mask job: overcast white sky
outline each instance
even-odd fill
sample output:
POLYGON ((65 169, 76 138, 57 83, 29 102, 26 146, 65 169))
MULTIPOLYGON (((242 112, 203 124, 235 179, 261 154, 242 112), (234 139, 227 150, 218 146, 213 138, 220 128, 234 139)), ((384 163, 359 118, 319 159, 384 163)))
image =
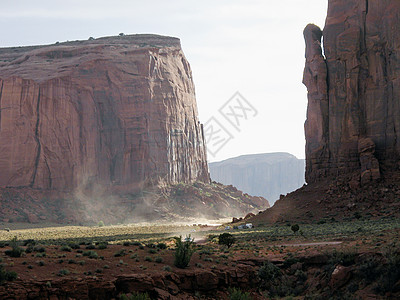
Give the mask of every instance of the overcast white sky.
POLYGON ((101 0, 71 0, 67 1, 47 0, 2 0, 0 15, 0 47, 42 44, 104 36, 116 35, 121 32, 126 34, 151 33, 180 37, 185 54, 191 65, 196 88, 197 101, 201 123, 206 123, 213 115, 234 136, 215 156, 209 155, 209 161, 216 161, 245 154, 276 152, 288 152, 304 159, 304 137, 303 126, 305 119, 307 102, 306 89, 301 83, 304 64, 304 44, 302 32, 307 23, 314 23, 323 28, 325 20, 328 0, 183 0, 156 0, 152 1, 122 0, 107 1, 101 0), (258 112, 257 116, 241 123, 240 132, 234 129, 217 111, 238 90, 258 112))

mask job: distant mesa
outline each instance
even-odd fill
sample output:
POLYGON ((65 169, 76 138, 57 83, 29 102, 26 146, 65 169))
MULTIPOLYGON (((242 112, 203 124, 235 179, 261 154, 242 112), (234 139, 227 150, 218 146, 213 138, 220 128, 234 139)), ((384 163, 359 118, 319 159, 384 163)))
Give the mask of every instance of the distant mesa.
POLYGON ((297 189, 305 183, 304 177, 305 163, 304 159, 297 159, 295 156, 288 153, 268 153, 262 154, 245 155, 218 162, 209 163, 210 174, 212 180, 228 185, 228 183, 247 193, 254 196, 261 196, 267 199, 272 204, 281 197, 279 195, 284 195, 297 189))

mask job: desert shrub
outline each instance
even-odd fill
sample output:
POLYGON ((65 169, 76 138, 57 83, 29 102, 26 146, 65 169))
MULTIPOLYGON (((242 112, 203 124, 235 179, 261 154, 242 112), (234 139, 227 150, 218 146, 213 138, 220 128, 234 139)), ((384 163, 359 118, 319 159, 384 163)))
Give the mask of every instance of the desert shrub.
POLYGON ((96 248, 94 244, 89 244, 91 245, 87 245, 86 248, 86 249, 91 250, 95 249, 96 248))
POLYGON ((194 242, 190 235, 184 240, 186 241, 182 241, 182 236, 178 237, 175 237, 176 251, 175 249, 174 265, 179 268, 186 268, 188 265, 194 252, 193 248, 193 244, 194 242))
POLYGON ((129 241, 124 241, 123 244, 123 246, 130 246, 131 244, 131 242, 129 241))
POLYGON ((219 239, 218 243, 221 245, 224 245, 228 247, 229 249, 235 242, 235 237, 231 234, 227 233, 223 233, 219 235, 219 239))
POLYGON ((151 249, 148 251, 150 254, 154 254, 157 253, 157 250, 155 249, 151 249))
POLYGON ((46 248, 42 245, 37 245, 35 246, 34 246, 33 250, 34 252, 38 252, 42 253, 46 252, 46 248))
POLYGON ((139 243, 141 242, 135 241, 130 244, 134 246, 139 246, 143 244, 139 243))
POLYGON ((102 242, 98 244, 98 249, 102 250, 107 248, 108 244, 107 242, 102 242))
POLYGON ((90 250, 88 251, 83 252, 83 256, 88 256, 89 258, 96 259, 98 258, 98 255, 96 251, 90 250))
POLYGON ((80 245, 77 243, 69 243, 68 246, 75 250, 80 249, 80 245))
POLYGON ((291 294, 287 289, 287 285, 286 278, 282 278, 282 273, 280 269, 271 262, 265 262, 263 266, 258 270, 258 275, 261 281, 261 288, 264 290, 268 290, 270 297, 278 295, 282 297, 291 294))
POLYGON ((105 225, 103 221, 99 221, 97 225, 99 227, 104 227, 105 225))
POLYGON ((365 279, 366 283, 369 284, 376 280, 379 276, 380 274, 380 270, 379 268, 381 265, 383 263, 374 256, 364 260, 359 264, 356 272, 361 278, 365 279))
POLYGON ((162 263, 163 262, 163 258, 161 257, 156 257, 155 260, 156 263, 162 263))
POLYGON ((124 249, 122 249, 120 250, 115 253, 114 252, 114 257, 121 257, 126 255, 126 250, 124 249))
POLYGON ((60 251, 62 251, 71 252, 72 250, 72 248, 71 247, 67 245, 63 245, 62 247, 61 245, 60 251))
POLYGON ((165 271, 171 272, 172 270, 173 269, 169 266, 164 266, 163 269, 165 271))
POLYGON ((400 254, 395 243, 394 243, 388 247, 384 253, 385 263, 380 265, 377 270, 381 275, 375 283, 374 290, 379 294, 383 295, 389 292, 392 292, 396 285, 396 284, 400 279, 400 254))
POLYGON ((127 295, 123 294, 118 298, 121 300, 151 300, 151 299, 147 293, 132 292, 130 296, 128 297, 127 295))
POLYGON ((152 262, 152 258, 148 256, 146 256, 144 260, 150 262, 152 262))
POLYGON ((252 299, 249 293, 245 292, 243 292, 238 288, 230 288, 228 289, 229 293, 229 299, 232 300, 250 300, 252 299))
POLYGON ((5 251, 5 254, 11 257, 17 258, 15 257, 21 257, 21 256, 24 251, 18 244, 17 238, 16 236, 10 241, 9 245, 10 245, 12 249, 8 250, 5 251))
POLYGON ((330 256, 329 261, 330 264, 335 265, 340 264, 344 266, 349 266, 354 264, 357 256, 357 252, 349 250, 347 251, 338 251, 335 249, 328 255, 330 256))
POLYGON ((33 239, 28 239, 23 241, 23 246, 32 246, 32 247, 36 245, 36 241, 33 239))
POLYGON ((0 284, 4 283, 6 281, 11 281, 15 280, 18 276, 16 272, 12 271, 7 271, 5 270, 3 265, 0 265, 0 284))
POLYGON ((304 282, 307 280, 307 275, 304 271, 300 270, 296 270, 295 274, 294 274, 297 278, 299 281, 304 282))
POLYGON ((294 224, 296 225, 292 225, 291 228, 291 229, 295 235, 299 230, 300 228, 298 224, 294 224))
POLYGON ((61 276, 67 275, 70 274, 69 270, 65 269, 61 269, 60 271, 59 269, 58 275, 61 276))
POLYGON ((279 268, 272 263, 270 262, 265 262, 263 266, 259 268, 258 274, 259 278, 264 281, 270 281, 279 278, 281 275, 282 274, 279 268))
POLYGON ((294 257, 292 253, 289 253, 285 259, 284 263, 283 261, 283 266, 284 268, 288 268, 294 264, 299 262, 300 261, 299 258, 294 257))
POLYGON ((162 249, 167 249, 167 245, 164 243, 158 243, 157 246, 157 248, 162 249))

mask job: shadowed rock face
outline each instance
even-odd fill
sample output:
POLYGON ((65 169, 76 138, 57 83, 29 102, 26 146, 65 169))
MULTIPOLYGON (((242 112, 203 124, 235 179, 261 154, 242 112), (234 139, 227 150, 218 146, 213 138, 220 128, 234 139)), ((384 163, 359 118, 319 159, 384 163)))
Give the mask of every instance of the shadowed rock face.
POLYGON ((387 172, 399 169, 400 135, 400 2, 396 0, 330 0, 327 19, 323 32, 315 25, 308 25, 304 32, 306 43, 306 63, 303 81, 308 90, 308 105, 307 120, 305 124, 306 144, 306 181, 311 184, 324 178, 353 173, 359 174, 355 180, 364 184, 379 177, 387 172), (321 37, 323 37, 323 52, 321 46, 321 37))
POLYGON ((29 187, 37 189, 70 191, 80 187, 90 187, 93 183, 119 190, 126 190, 142 186, 146 182, 154 183, 161 180, 168 183, 199 181, 209 181, 202 127, 198 120, 193 80, 190 67, 182 52, 179 39, 152 35, 134 35, 121 37, 103 38, 90 41, 70 42, 55 45, 0 49, 0 187, 29 187))

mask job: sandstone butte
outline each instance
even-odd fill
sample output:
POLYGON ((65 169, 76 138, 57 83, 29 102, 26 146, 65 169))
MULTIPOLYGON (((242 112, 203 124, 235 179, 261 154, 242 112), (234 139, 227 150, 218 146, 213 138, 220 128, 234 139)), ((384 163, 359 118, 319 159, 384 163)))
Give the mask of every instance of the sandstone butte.
POLYGON ((400 20, 400 0, 329 0, 327 17, 323 32, 317 25, 309 24, 304 31, 306 46, 306 60, 303 81, 308 91, 308 107, 305 125, 306 149, 306 179, 307 185, 277 202, 274 207, 256 218, 261 222, 271 221, 300 220, 307 221, 324 218, 331 219, 339 219, 343 217, 352 217, 355 213, 377 217, 400 214, 395 203, 400 195, 400 20))
POLYGON ((183 217, 210 217, 214 218, 240 216, 269 207, 268 201, 260 197, 251 197, 233 188, 210 183, 202 125, 199 121, 191 68, 182 51, 179 38, 154 35, 127 35, 61 43, 43 46, 0 48, 0 221, 28 221, 35 224, 41 220, 68 223, 102 220, 108 222, 166 221, 183 217))
POLYGON ((69 191, 96 184, 116 190, 132 190, 150 182, 164 181, 170 183, 199 181, 208 182, 209 178, 203 132, 198 116, 191 70, 181 48, 179 39, 154 35, 132 35, 128 36, 101 38, 93 40, 61 43, 47 46, 0 48, 0 187, 15 188, 28 187, 34 189, 69 191))
POLYGON ((326 22, 323 32, 316 26, 311 24, 304 29, 306 44, 306 63, 303 81, 308 90, 308 111, 305 125, 306 143, 306 182, 311 183, 329 177, 334 177, 355 172, 352 184, 366 184, 391 171, 398 171, 400 166, 400 2, 396 0, 330 0, 326 22), (323 48, 320 42, 323 37, 323 48))

